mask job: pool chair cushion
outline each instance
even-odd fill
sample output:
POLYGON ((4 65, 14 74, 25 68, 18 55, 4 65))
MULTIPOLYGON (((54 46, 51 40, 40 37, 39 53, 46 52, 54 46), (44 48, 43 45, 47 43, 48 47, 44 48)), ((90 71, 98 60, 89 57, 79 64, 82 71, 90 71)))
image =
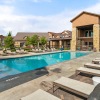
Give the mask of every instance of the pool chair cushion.
POLYGON ((82 82, 69 78, 63 77, 61 77, 61 78, 53 82, 54 85, 69 91, 73 93, 77 94, 84 97, 88 98, 88 97, 92 91, 93 91, 94 87, 93 85, 82 82))
POLYGON ((97 64, 87 63, 83 65, 85 66, 84 67, 96 69, 100 69, 100 65, 97 64))
POLYGON ((78 68, 76 72, 79 73, 79 72, 91 75, 96 76, 100 76, 100 70, 88 68, 83 67, 79 67, 81 68, 78 68))
POLYGON ((39 90, 36 91, 31 94, 30 94, 25 97, 21 98, 21 100, 62 100, 53 95, 49 93, 44 91, 44 90, 39 89, 39 90))
POLYGON ((92 93, 89 95, 88 100, 100 100, 100 84, 98 84, 94 89, 92 93))

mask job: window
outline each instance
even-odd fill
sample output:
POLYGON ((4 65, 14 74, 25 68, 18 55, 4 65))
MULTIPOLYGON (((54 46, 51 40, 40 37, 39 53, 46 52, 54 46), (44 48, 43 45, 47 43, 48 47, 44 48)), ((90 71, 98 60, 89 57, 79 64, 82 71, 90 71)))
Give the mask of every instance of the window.
POLYGON ((93 35, 93 31, 91 30, 87 30, 89 31, 85 31, 85 37, 92 37, 93 35))
POLYGON ((85 42, 85 45, 88 45, 88 42, 85 42))
POLYGON ((85 32, 85 37, 88 37, 88 31, 85 32))
POLYGON ((93 45, 93 42, 89 42, 89 45, 93 45))
POLYGON ((92 37, 93 35, 93 31, 89 31, 89 37, 92 37))

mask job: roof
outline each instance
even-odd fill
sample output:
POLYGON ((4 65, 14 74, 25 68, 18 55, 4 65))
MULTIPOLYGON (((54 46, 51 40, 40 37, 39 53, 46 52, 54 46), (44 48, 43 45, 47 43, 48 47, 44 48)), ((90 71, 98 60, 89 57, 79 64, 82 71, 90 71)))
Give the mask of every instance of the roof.
POLYGON ((71 39, 72 37, 72 31, 66 30, 64 30, 64 31, 60 33, 56 33, 50 32, 48 32, 56 37, 57 36, 61 37, 59 39, 57 38, 52 38, 49 40, 53 40, 66 39, 71 39))
POLYGON ((72 22, 80 16, 85 13, 86 14, 87 14, 100 17, 100 14, 93 13, 85 11, 82 12, 72 19, 70 22, 72 22))
POLYGON ((14 40, 17 40, 15 41, 20 40, 22 40, 20 41, 25 40, 25 37, 30 36, 30 37, 34 35, 37 35, 41 37, 44 36, 48 39, 49 37, 48 32, 18 32, 14 38, 14 40))
POLYGON ((5 38, 5 36, 1 35, 0 34, 0 38, 5 38))

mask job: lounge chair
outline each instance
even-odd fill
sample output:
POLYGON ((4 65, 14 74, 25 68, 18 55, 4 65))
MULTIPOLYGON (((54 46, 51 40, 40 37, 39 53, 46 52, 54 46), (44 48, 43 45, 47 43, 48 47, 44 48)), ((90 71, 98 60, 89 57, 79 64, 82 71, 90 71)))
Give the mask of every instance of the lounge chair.
POLYGON ((47 52, 51 52, 51 49, 49 48, 47 48, 47 52))
POLYGON ((23 54, 27 54, 28 52, 22 49, 21 52, 23 54))
POLYGON ((76 70, 76 74, 83 73, 90 75, 96 76, 100 76, 100 70, 88 68, 82 67, 80 67, 80 68, 76 70))
POLYGON ((96 64, 100 64, 100 59, 96 59, 92 60, 92 63, 96 64))
POLYGON ((100 84, 98 84, 93 91, 89 96, 87 100, 100 100, 100 84))
POLYGON ((15 52, 7 51, 8 54, 12 55, 16 55, 17 53, 14 51, 15 52))
POLYGON ((4 53, 3 51, 0 51, 0 55, 3 56, 7 56, 7 52, 4 53))
POLYGON ((58 98, 40 89, 35 92, 25 97, 21 98, 21 100, 62 100, 58 98))
POLYGON ((100 58, 95 58, 95 60, 100 60, 100 58))
POLYGON ((61 77, 61 78, 53 82, 53 85, 56 86, 57 86, 64 89, 76 94, 77 94, 86 98, 88 98, 88 97, 93 90, 95 86, 93 85, 82 82, 72 79, 63 77, 61 77))
POLYGON ((87 63, 83 65, 85 66, 84 67, 96 69, 99 69, 100 71, 100 65, 97 64, 87 63))

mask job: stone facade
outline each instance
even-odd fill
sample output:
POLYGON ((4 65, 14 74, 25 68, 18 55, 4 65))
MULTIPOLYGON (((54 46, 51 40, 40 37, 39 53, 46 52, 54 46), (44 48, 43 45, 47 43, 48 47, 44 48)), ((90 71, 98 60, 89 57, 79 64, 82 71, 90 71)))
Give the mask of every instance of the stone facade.
POLYGON ((76 51, 77 45, 77 41, 81 36, 81 40, 84 40, 84 43, 88 42, 89 43, 93 43, 93 49, 96 49, 97 53, 100 49, 100 15, 98 14, 96 14, 88 12, 83 12, 81 13, 73 19, 71 20, 72 24, 72 34, 71 49, 72 51, 76 51), (87 37, 87 33, 85 33, 88 29, 91 33, 90 34, 89 32, 87 37), (92 32, 93 36, 89 35, 91 34, 92 32), (86 35, 84 37, 83 33, 84 34, 86 35))
POLYGON ((72 51, 76 51, 76 47, 77 35, 77 28, 73 28, 72 31, 72 38, 71 45, 71 49, 72 51))
POLYGON ((99 24, 95 24, 94 26, 93 24, 93 34, 94 32, 93 37, 93 44, 94 48, 98 51, 100 50, 100 25, 99 24))

